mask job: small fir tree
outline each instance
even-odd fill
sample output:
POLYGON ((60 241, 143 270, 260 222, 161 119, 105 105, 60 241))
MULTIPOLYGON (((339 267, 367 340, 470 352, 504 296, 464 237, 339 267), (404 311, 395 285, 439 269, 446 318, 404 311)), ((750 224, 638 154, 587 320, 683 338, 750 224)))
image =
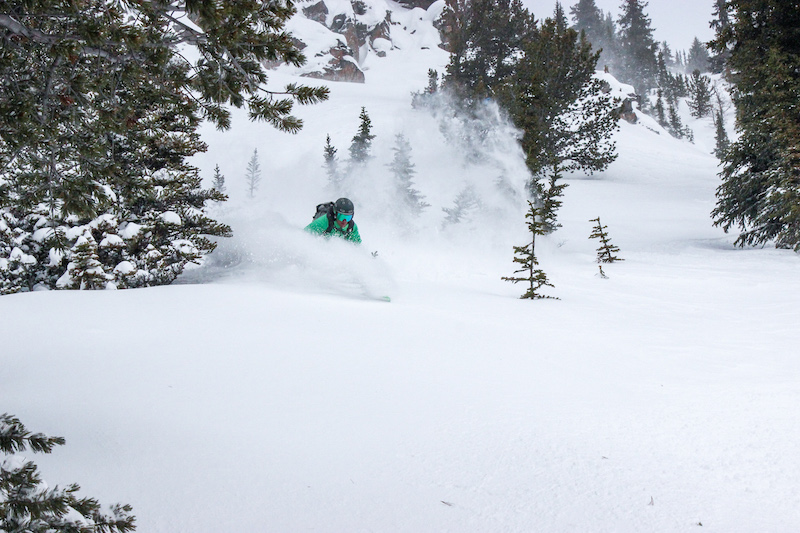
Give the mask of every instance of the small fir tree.
POLYGON ((98 255, 98 246, 90 231, 86 231, 84 235, 78 238, 72 250, 72 260, 68 265, 66 273, 57 282, 57 288, 88 290, 106 289, 114 279, 114 275, 105 272, 98 255))
POLYGON ((559 299, 554 297, 543 295, 538 292, 544 286, 554 287, 548 280, 543 270, 537 268, 539 264, 535 254, 536 235, 545 235, 542 219, 542 209, 536 207, 533 202, 528 201, 529 209, 526 215, 528 229, 531 234, 531 242, 525 246, 514 247, 515 256, 512 262, 517 263, 521 266, 514 274, 526 273, 526 276, 501 277, 502 280, 514 283, 527 282, 528 286, 527 291, 519 298, 524 299, 559 299))
POLYGON ((424 202, 424 197, 418 190, 414 188, 413 178, 416 173, 415 166, 411 161, 411 145, 403 134, 397 134, 394 149, 395 154, 392 163, 388 165, 395 179, 395 184, 398 194, 402 199, 403 203, 413 215, 419 216, 424 208, 430 205, 424 202))
POLYGON ((358 132, 353 138, 349 150, 351 165, 364 165, 371 157, 371 146, 372 142, 375 137, 371 132, 372 125, 371 119, 363 106, 359 116, 360 120, 360 124, 358 132))
POLYGON ((219 165, 216 165, 215 167, 212 185, 212 188, 218 192, 223 194, 226 192, 225 179, 220 170, 219 165))
POLYGON ((659 90, 657 99, 656 103, 654 107, 655 117, 657 121, 662 127, 666 127, 667 125, 666 115, 661 91, 659 90))
POLYGON ((327 135, 323 152, 324 162, 324 167, 329 183, 337 195, 340 192, 342 177, 341 173, 339 172, 337 154, 338 150, 332 145, 330 135, 327 135))
POLYGON ((253 155, 248 163, 246 174, 247 193, 249 198, 254 198, 261 180, 261 172, 257 149, 254 149, 253 155))
POLYGON ((607 226, 602 225, 599 216, 595 219, 591 219, 590 222, 596 222, 592 233, 589 238, 591 239, 598 238, 601 244, 597 250, 597 263, 612 263, 625 260, 614 255, 619 252, 619 248, 611 243, 607 231, 606 233, 607 226))
POLYGON ((685 134, 685 130, 679 115, 677 111, 676 105, 670 104, 668 110, 668 129, 671 134, 675 137, 679 139, 683 139, 685 134))
POLYGON ((0 451, 8 458, 0 463, 0 531, 7 532, 46 533, 123 533, 135 530, 135 517, 131 515, 131 507, 127 505, 115 505, 111 507, 111 514, 104 514, 98 501, 93 498, 79 498, 76 494, 81 488, 75 483, 62 488, 49 489, 42 480, 35 464, 14 454, 27 451, 35 453, 51 453, 54 447, 66 443, 62 437, 50 437, 40 433, 33 434, 15 417, 3 413, 0 417, 0 451))
POLYGON ((467 186, 458 194, 454 201, 454 207, 450 208, 441 208, 447 215, 444 221, 444 226, 451 224, 460 223, 466 214, 480 206, 474 190, 471 186, 467 186))

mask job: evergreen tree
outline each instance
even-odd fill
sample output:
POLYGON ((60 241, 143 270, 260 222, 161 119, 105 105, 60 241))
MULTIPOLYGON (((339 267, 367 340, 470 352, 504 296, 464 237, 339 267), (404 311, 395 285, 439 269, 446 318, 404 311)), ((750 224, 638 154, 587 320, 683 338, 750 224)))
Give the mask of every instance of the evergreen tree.
POLYGON ((500 96, 516 126, 522 130, 521 145, 526 156, 526 162, 534 177, 540 177, 555 168, 566 172, 578 170, 590 172, 603 170, 616 159, 615 144, 611 138, 618 125, 617 103, 603 91, 603 82, 593 76, 598 54, 592 52, 590 44, 573 29, 566 27, 564 20, 546 19, 537 33, 537 37, 525 43, 524 54, 515 74, 514 82, 500 96))
POLYGON ((695 37, 689 50, 685 69, 687 73, 692 73, 696 70, 700 71, 701 73, 709 71, 709 54, 705 45, 699 41, 698 37, 695 37))
POLYGON ((726 152, 730 144, 729 138, 724 123, 724 115, 720 112, 714 112, 715 130, 715 148, 714 153, 719 160, 723 160, 726 152))
POLYGON ((584 31, 586 39, 594 45, 595 49, 597 49, 596 43, 600 41, 603 33, 602 26, 603 22, 602 13, 595 3, 595 0, 579 0, 576 4, 569 9, 574 23, 574 29, 579 32, 584 31))
POLYGON ((215 165, 214 175, 212 179, 212 188, 216 191, 223 194, 226 192, 225 179, 220 170, 219 165, 215 165))
POLYGON ((255 149, 248 163, 245 178, 247 189, 248 198, 254 198, 261 181, 261 172, 259 159, 257 149, 255 149))
POLYGON ((413 178, 416 173, 415 166, 411 161, 411 146, 403 134, 397 134, 395 140, 395 146, 393 147, 394 157, 389 167, 395 179, 395 184, 398 194, 408 211, 414 215, 419 216, 424 208, 430 205, 424 202, 424 197, 418 190, 414 188, 413 178))
POLYGON ((659 90, 656 103, 654 107, 655 117, 657 121, 662 127, 666 128, 668 124, 666 117, 662 95, 661 91, 659 90))
MULTIPOLYGON (((727 0, 714 0, 714 5, 713 18, 709 26, 714 29, 717 34, 725 33, 729 31, 730 23, 730 18, 728 8, 727 0)), ((709 67, 711 72, 717 74, 722 73, 730 56, 730 50, 726 45, 716 51, 718 52, 709 59, 709 67)))
POLYGON ((712 104, 711 102, 712 96, 710 79, 706 76, 701 75, 700 70, 695 70, 692 75, 688 83, 689 88, 690 98, 687 102, 691 110, 692 116, 699 118, 707 116, 712 113, 712 104))
POLYGON ((614 41, 616 30, 612 19, 606 19, 603 13, 597 6, 594 0, 580 0, 570 8, 575 31, 584 32, 586 40, 591 43, 594 50, 601 52, 597 63, 607 67, 614 64, 615 45, 614 41))
POLYGON ((791 248, 800 253, 800 121, 797 114, 797 96, 800 92, 800 41, 797 37, 797 29, 800 25, 800 4, 775 0, 729 0, 726 4, 733 16, 728 28, 719 29, 712 46, 717 54, 730 49, 729 65, 732 73, 733 91, 732 95, 736 108, 736 127, 740 135, 723 154, 721 175, 722 182, 717 191, 717 204, 712 214, 715 224, 728 231, 736 225, 741 232, 735 243, 742 246, 774 242, 779 248, 791 248))
POLYGON ((542 210, 536 207, 533 202, 528 201, 529 209, 525 216, 528 220, 527 224, 528 230, 531 234, 531 242, 523 246, 514 247, 515 256, 512 262, 517 263, 521 266, 514 274, 527 274, 523 276, 501 277, 505 281, 510 281, 514 283, 527 282, 528 286, 527 291, 519 298, 524 299, 559 299, 543 295, 537 292, 545 286, 554 287, 548 280, 544 271, 538 268, 539 264, 535 254, 535 244, 537 235, 544 235, 545 231, 542 222, 542 210))
POLYGON ((623 0, 620 17, 618 21, 619 31, 620 61, 622 62, 621 75, 621 80, 633 85, 638 95, 645 95, 649 89, 656 86, 657 70, 657 45, 653 37, 653 30, 650 19, 645 12, 648 3, 641 0, 623 0))
POLYGON ((40 433, 33 434, 15 417, 3 413, 0 417, 0 451, 9 458, 0 462, 0 532, 53 533, 123 533, 135 530, 135 518, 131 514, 131 507, 127 505, 116 505, 111 507, 111 514, 101 513, 101 506, 96 499, 78 497, 76 493, 81 489, 76 483, 63 488, 49 489, 42 480, 37 467, 33 462, 18 456, 12 459, 18 452, 51 453, 55 446, 65 444, 62 437, 50 437, 40 433))
POLYGON ((343 177, 340 172, 338 166, 337 154, 338 150, 332 145, 330 135, 327 135, 323 154, 324 158, 324 166, 328 180, 335 194, 340 194, 341 184, 343 177))
POLYGON ((202 214, 206 201, 225 199, 219 192, 201 190, 197 169, 188 164, 188 159, 205 148, 196 131, 204 117, 222 128, 230 127, 228 104, 248 107, 252 118, 266 120, 280 129, 296 131, 302 123, 290 115, 293 102, 311 103, 327 97, 327 90, 289 85, 283 93, 269 90, 263 60, 282 60, 298 65, 304 59, 282 27, 295 10, 292 4, 251 0, 227 4, 205 0, 172 3, 142 2, 121 4, 110 0, 89 0, 77 3, 42 0, 35 2, 6 2, 0 16, 0 79, 4 80, 0 94, 0 211, 7 227, 0 230, 0 284, 5 292, 45 287, 53 289, 71 261, 76 239, 89 227, 96 242, 102 240, 97 228, 113 219, 117 226, 108 230, 124 241, 124 250, 106 254, 101 245, 97 252, 106 272, 116 272, 118 264, 105 264, 106 259, 122 255, 136 270, 140 286, 169 282, 190 262, 213 250, 216 245, 205 236, 226 236, 231 230, 202 214), (34 262, 10 260, 17 248, 34 262), (178 217, 181 225, 163 222, 178 217))
POLYGON ((675 59, 672 52, 671 48, 667 41, 662 41, 661 46, 660 53, 662 54, 664 63, 667 68, 672 68, 675 64, 675 59))
POLYGON ((603 226, 600 221, 600 216, 595 219, 591 219, 590 222, 594 222, 596 223, 589 238, 591 239, 596 238, 600 240, 600 245, 597 250, 597 263, 611 263, 624 260, 614 255, 619 252, 619 248, 611 243, 607 231, 606 233, 607 226, 603 226))
POLYGON ((364 165, 371 157, 371 148, 372 142, 375 137, 371 132, 371 119, 363 106, 359 115, 360 123, 358 133, 352 139, 351 145, 349 149, 350 159, 351 165, 364 165))
POLYGON ((67 271, 57 282, 56 287, 67 289, 94 290, 107 288, 114 279, 114 275, 105 272, 103 265, 99 260, 97 244, 91 232, 87 230, 77 241, 72 251, 72 261, 68 264, 67 271))
POLYGON ((679 116, 676 106, 670 103, 668 109, 668 130, 672 136, 682 140, 685 136, 686 131, 679 116))
POLYGON ((443 226, 460 223, 467 215, 480 206, 474 190, 471 186, 467 186, 458 194, 454 201, 454 206, 451 208, 441 208, 447 215, 444 221, 443 226))
POLYGON ((540 205, 541 227, 541 231, 545 234, 551 233, 561 226, 557 221, 557 213, 562 205, 563 190, 566 188, 567 184, 561 182, 563 177, 558 165, 555 165, 547 181, 547 185, 541 187, 538 196, 540 205))
POLYGON ((504 84, 513 73, 517 57, 520 53, 524 42, 531 37, 534 29, 534 19, 522 5, 521 0, 467 0, 461 3, 449 2, 452 9, 461 11, 455 15, 461 22, 461 27, 450 46, 451 57, 447 68, 446 83, 452 92, 456 93, 467 105, 494 95, 495 91, 504 84))

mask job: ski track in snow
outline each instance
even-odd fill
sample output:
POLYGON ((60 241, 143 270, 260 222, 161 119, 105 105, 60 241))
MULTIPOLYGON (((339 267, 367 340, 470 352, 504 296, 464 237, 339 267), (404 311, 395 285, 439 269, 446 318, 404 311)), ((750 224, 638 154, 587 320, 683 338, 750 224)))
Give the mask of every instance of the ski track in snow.
MULTIPOLYGON (((333 84, 330 102, 297 110, 307 126, 295 137, 238 118, 231 132, 204 131, 210 150, 196 161, 209 179, 215 163, 223 169, 232 198, 215 216, 234 226, 235 237, 174 286, 125 291, 33 293, 0 297, 0 409, 17 415, 30 429, 66 437, 67 445, 36 459, 50 485, 80 482, 83 495, 132 504, 142 532, 304 531, 469 532, 680 532, 697 530, 717 532, 792 531, 800 530, 800 463, 798 459, 800 383, 797 254, 773 249, 733 249, 733 237, 710 225, 717 171, 711 124, 695 120, 696 146, 625 123, 617 135, 619 160, 598 176, 570 176, 560 217, 563 228, 537 244, 537 257, 555 287, 546 291, 561 301, 519 301, 523 288, 499 280, 514 271, 512 246, 525 242, 523 207, 505 216, 479 213, 460 228, 441 228, 441 218, 464 182, 486 176, 486 169, 465 167, 437 137, 435 121, 410 109, 409 92, 423 88, 429 66, 442 69, 447 57, 437 50, 406 50, 368 60, 366 85, 333 84), (412 232, 397 227, 385 216, 387 199, 379 183, 361 182, 356 218, 366 243, 360 248, 303 234, 315 204, 328 199, 321 164, 325 134, 330 134, 343 160, 362 104, 372 117, 376 160, 389 162, 394 133, 405 132, 413 146, 417 185, 432 205, 412 232), (591 219, 599 216, 625 261, 604 267, 608 280, 598 278, 591 219), (244 200, 244 168, 254 147, 262 154, 263 187, 255 201, 244 200), (391 304, 372 299, 387 294, 391 304)), ((518 163, 512 151, 497 158, 510 169, 518 163)), ((276 85, 294 79, 276 71, 276 85)))

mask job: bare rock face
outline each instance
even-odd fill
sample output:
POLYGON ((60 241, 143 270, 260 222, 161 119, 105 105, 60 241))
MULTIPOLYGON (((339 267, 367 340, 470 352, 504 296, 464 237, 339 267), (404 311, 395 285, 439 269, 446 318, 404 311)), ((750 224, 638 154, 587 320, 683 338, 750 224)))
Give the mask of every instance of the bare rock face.
MULTIPOLYGON (((327 0, 296 0, 300 12, 291 20, 296 23, 295 30, 291 29, 298 48, 302 50, 308 60, 300 70, 300 75, 321 79, 362 83, 365 77, 361 67, 370 55, 384 57, 388 51, 394 48, 391 28, 401 26, 405 32, 407 28, 392 20, 392 12, 382 4, 368 0, 350 0, 346 2, 327 0), (322 28, 316 27, 313 23, 320 24, 322 28)), ((420 8, 426 11, 437 0, 400 0, 402 11, 420 8)), ((278 66, 272 63, 270 67, 278 66)))
MULTIPOLYGON (((379 56, 384 56, 386 47, 391 45, 381 41, 379 49, 372 48, 376 39, 383 39, 391 44, 391 15, 388 11, 382 21, 376 24, 367 25, 360 20, 367 18, 375 21, 375 17, 363 17, 372 7, 364 0, 350 0, 351 11, 332 14, 325 0, 301 2, 302 16, 321 25, 338 36, 335 40, 336 44, 321 50, 310 50, 304 42, 300 47, 309 59, 314 59, 308 63, 316 66, 313 71, 302 74, 304 76, 335 81, 363 83, 365 76, 360 67, 368 54, 373 53, 379 56), (324 59, 329 56, 328 62, 324 59)), ((302 40, 303 36, 294 37, 302 40)))
POLYGON ((364 83, 365 79, 364 73, 358 66, 351 56, 346 56, 340 59, 333 59, 329 62, 329 66, 324 67, 321 72, 313 72, 302 75, 311 78, 324 79, 331 81, 336 81, 356 83, 364 83))
POLYGON ((312 5, 304 7, 302 9, 303 14, 309 19, 324 25, 326 24, 327 16, 329 12, 324 0, 320 0, 320 1, 312 5))

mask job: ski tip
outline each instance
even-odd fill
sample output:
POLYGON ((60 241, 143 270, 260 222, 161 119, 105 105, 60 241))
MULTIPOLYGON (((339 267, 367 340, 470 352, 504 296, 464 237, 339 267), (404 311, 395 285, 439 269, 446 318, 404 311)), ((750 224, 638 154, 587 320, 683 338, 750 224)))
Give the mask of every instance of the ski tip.
POLYGON ((391 302, 391 298, 388 296, 381 296, 377 298, 381 301, 390 302, 391 302))

